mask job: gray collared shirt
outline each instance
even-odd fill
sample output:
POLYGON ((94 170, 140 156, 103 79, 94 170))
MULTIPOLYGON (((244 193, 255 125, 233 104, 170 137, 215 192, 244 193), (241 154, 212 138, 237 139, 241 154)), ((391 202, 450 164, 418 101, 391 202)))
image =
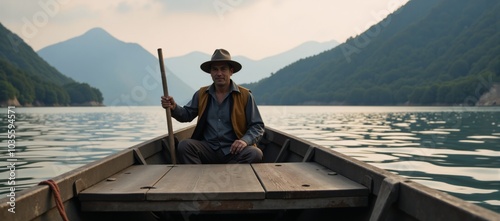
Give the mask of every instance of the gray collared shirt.
MULTIPOLYGON (((230 117, 230 105, 229 96, 233 93, 240 93, 240 92, 236 84, 231 79, 231 86, 230 91, 226 96, 221 104, 218 103, 216 98, 214 85, 212 85, 207 89, 209 93, 209 99, 212 99, 207 108, 207 124, 203 133, 204 138, 214 150, 221 148, 226 156, 230 151, 230 146, 237 138, 233 129, 230 117)), ((250 93, 245 111, 247 124, 249 128, 241 139, 249 145, 252 145, 258 142, 264 133, 264 124, 252 94, 250 93)), ((193 96, 192 100, 188 104, 183 107, 177 106, 172 112, 172 117, 173 117, 180 122, 189 122, 198 116, 198 110, 199 90, 193 96)))

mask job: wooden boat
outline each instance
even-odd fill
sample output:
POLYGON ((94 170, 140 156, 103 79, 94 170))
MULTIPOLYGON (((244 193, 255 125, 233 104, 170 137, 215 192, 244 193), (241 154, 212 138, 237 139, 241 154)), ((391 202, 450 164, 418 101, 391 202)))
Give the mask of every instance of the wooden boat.
MULTIPOLYGON (((264 162, 257 164, 172 165, 167 150, 166 135, 139 144, 102 159, 53 178, 59 189, 58 193, 64 205, 64 212, 70 220, 273 220, 500 220, 500 214, 414 182, 392 173, 299 138, 267 127, 266 133, 259 145, 264 151, 264 162)), ((55 201, 54 190, 47 185, 40 185, 18 192, 15 197, 15 213, 8 212, 12 204, 9 197, 0 200, 0 220, 61 220, 55 201)), ((195 127, 191 126, 173 133, 176 141, 190 137, 195 127)))

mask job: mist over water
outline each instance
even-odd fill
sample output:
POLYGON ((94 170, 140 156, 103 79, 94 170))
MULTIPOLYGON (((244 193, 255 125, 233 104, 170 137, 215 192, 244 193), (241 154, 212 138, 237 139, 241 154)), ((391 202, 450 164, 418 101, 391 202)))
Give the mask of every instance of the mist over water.
MULTIPOLYGON (((326 147, 411 179, 415 181, 493 210, 500 213, 500 107, 388 107, 334 106, 260 106, 261 113, 266 125, 326 147)), ((165 134, 167 130, 165 112, 161 107, 72 107, 50 108, 23 108, 19 107, 15 109, 16 143, 16 168, 15 187, 17 191, 36 185, 40 181, 48 179, 149 139, 165 134)), ((7 183, 9 177, 7 143, 7 109, 2 107, 0 114, 0 141, 2 148, 0 176, 0 197, 4 197, 10 187, 7 183)), ((188 126, 194 123, 179 123, 174 120, 173 125, 174 130, 188 126)))

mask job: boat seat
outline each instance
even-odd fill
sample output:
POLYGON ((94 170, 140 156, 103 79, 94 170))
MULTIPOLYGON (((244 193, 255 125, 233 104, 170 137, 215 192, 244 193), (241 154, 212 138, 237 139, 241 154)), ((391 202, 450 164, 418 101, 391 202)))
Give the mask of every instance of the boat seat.
POLYGON ((314 162, 298 162, 294 163, 227 164, 187 165, 134 165, 91 187, 79 193, 79 198, 83 211, 220 211, 300 209, 339 207, 363 207, 368 205, 368 189, 314 162))

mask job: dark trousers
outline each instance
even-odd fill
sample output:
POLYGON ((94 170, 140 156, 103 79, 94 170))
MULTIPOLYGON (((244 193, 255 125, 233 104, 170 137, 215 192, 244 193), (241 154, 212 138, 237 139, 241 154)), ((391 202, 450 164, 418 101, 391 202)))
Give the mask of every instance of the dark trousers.
POLYGON ((208 143, 204 141, 200 141, 193 139, 185 139, 180 142, 178 146, 177 152, 178 158, 180 163, 185 164, 206 164, 229 163, 257 163, 261 161, 263 156, 262 151, 258 147, 254 146, 248 146, 241 151, 240 153, 236 154, 232 154, 230 153, 226 155, 222 152, 221 148, 214 150, 210 147, 208 143))

